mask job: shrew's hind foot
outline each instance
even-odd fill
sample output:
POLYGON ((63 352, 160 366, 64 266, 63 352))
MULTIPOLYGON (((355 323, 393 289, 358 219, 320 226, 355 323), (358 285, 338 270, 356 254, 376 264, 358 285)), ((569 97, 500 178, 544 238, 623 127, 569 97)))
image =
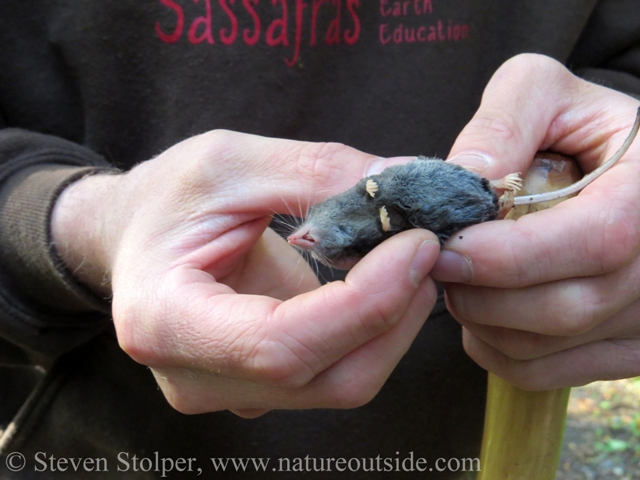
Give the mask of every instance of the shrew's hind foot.
POLYGON ((494 190, 503 191, 505 192, 505 194, 509 192, 514 193, 520 190, 523 185, 523 181, 521 177, 519 171, 515 173, 511 173, 500 179, 490 181, 490 185, 494 190))

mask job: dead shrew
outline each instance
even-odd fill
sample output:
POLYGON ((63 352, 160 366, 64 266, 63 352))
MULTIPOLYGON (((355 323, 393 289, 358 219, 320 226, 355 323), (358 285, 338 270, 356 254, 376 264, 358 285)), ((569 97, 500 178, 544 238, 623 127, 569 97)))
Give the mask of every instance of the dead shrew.
POLYGON ((389 167, 379 174, 364 178, 352 188, 311 207, 303 224, 287 238, 289 243, 308 253, 317 260, 329 266, 346 269, 351 267, 378 244, 395 234, 411 228, 422 228, 432 231, 443 244, 448 238, 466 227, 497 218, 514 206, 546 202, 577 193, 615 164, 625 153, 635 138, 640 124, 640 108, 635 122, 629 135, 619 150, 608 160, 592 172, 568 187, 552 192, 514 197, 522 184, 519 174, 511 174, 497 181, 490 181, 457 165, 438 159, 420 157, 406 164, 389 167))

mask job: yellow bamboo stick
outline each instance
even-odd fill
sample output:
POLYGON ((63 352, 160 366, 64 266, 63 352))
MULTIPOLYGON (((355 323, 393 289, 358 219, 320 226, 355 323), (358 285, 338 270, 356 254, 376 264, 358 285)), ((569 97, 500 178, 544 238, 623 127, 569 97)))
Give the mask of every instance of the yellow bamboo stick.
POLYGON ((570 388, 566 388, 537 392, 525 391, 489 372, 488 389, 483 440, 480 461, 481 470, 476 480, 554 480, 560 454, 570 388))
MULTIPOLYGON (((487 398, 480 464, 481 470, 475 480, 554 480, 560 455, 570 388, 537 392, 525 391, 489 372, 487 398)), ((518 195, 524 195, 557 190, 573 183, 581 178, 582 172, 574 160, 557 154, 542 153, 537 155, 524 178, 524 186, 518 195)), ((555 201, 517 207, 505 218, 516 219, 524 215, 548 208, 564 200, 564 198, 555 201)))

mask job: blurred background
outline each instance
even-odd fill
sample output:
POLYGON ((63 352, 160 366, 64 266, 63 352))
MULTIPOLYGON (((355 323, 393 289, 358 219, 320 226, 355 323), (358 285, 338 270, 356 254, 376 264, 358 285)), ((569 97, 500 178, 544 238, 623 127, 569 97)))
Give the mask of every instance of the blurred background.
POLYGON ((632 379, 596 382, 582 387, 573 388, 569 403, 562 452, 555 480, 640 480, 640 377, 632 379))

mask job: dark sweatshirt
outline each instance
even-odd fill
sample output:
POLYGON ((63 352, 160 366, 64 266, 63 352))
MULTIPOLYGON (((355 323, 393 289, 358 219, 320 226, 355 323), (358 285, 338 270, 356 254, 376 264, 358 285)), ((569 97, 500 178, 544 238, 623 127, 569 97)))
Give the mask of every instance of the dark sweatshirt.
POLYGON ((583 77, 628 93, 640 96, 640 8, 636 0, 496 1, 448 0, 168 0, 91 2, 4 0, 0 14, 0 362, 0 405, 0 453, 22 452, 28 463, 24 470, 13 474, 0 462, 0 478, 160 478, 161 459, 196 458, 180 473, 175 465, 167 478, 188 478, 202 472, 205 478, 455 478, 463 467, 436 471, 450 459, 476 458, 481 434, 486 375, 461 350, 460 329, 440 304, 378 396, 365 407, 352 410, 279 411, 248 421, 224 411, 189 417, 170 409, 146 367, 136 364, 118 348, 109 315, 109 303, 80 285, 59 261, 50 242, 49 216, 56 197, 66 185, 97 169, 127 169, 191 135, 218 128, 300 140, 340 142, 382 156, 426 154, 443 157, 478 106, 484 86, 501 63, 520 52, 537 52, 557 58, 583 77), (217 472, 212 459, 270 457, 266 472, 257 472, 254 466, 217 472), (96 459, 90 474, 84 466, 62 472, 51 458, 96 459), (352 460, 342 472, 335 462, 319 463, 327 458, 352 460), (428 462, 425 473, 416 471, 418 457, 428 462), (40 383, 25 403, 24 399, 38 378, 40 383), (45 376, 34 373, 33 365, 44 367, 45 376), (414 471, 400 474, 393 471, 414 466, 414 471))

